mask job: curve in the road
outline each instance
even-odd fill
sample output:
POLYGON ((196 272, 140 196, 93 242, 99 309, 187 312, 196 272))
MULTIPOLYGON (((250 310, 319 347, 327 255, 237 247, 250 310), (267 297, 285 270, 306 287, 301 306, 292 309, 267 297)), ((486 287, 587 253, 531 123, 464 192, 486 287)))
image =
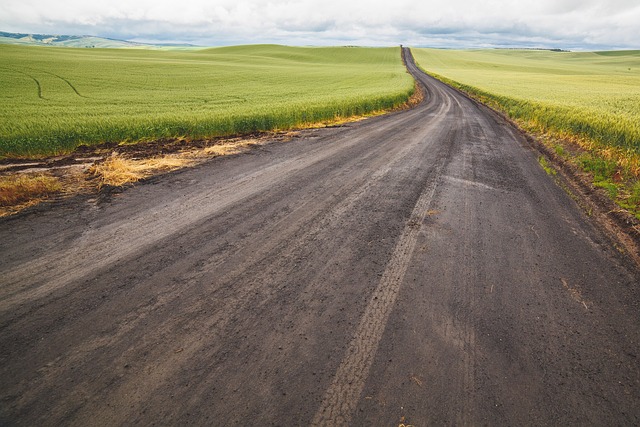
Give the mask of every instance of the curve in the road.
POLYGON ((177 424, 235 425, 249 422, 258 425, 527 424, 577 425, 638 424, 640 416, 638 275, 575 204, 538 166, 536 155, 521 134, 493 112, 420 72, 406 50, 407 69, 425 86, 425 101, 416 108, 337 128, 310 131, 286 144, 270 144, 247 155, 216 159, 204 165, 157 178, 119 194, 107 203, 76 199, 39 212, 0 220, 0 383, 0 425, 177 424))

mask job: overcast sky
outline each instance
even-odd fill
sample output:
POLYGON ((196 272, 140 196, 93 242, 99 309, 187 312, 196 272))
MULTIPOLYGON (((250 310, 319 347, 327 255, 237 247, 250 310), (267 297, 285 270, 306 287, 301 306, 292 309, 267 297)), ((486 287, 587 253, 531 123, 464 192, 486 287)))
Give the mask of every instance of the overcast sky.
POLYGON ((552 47, 594 50, 599 49, 640 48, 640 0, 534 0, 530 2, 495 0, 237 0, 0 0, 0 31, 30 33, 88 35, 149 42, 179 42, 211 46, 256 43, 276 43, 294 45, 350 45, 383 46, 402 44, 414 46, 453 47, 552 47))

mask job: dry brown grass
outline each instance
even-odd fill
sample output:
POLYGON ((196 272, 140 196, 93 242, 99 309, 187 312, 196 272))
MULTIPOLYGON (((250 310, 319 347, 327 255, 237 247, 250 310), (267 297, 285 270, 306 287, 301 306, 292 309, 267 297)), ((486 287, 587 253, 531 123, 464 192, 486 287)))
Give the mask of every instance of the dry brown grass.
POLYGON ((190 149, 171 154, 145 158, 130 158, 122 154, 114 153, 102 161, 97 162, 88 169, 88 173, 99 178, 99 188, 106 185, 115 186, 120 186, 135 182, 158 173, 166 172, 193 165, 198 162, 208 158, 241 153, 251 147, 262 143, 256 139, 240 139, 210 146, 204 148, 190 149))
POLYGON ((114 153, 103 161, 95 164, 88 171, 88 173, 98 177, 99 181, 98 186, 102 187, 106 185, 115 186, 121 186, 126 184, 135 182, 159 172, 165 172, 188 166, 193 162, 192 160, 181 156, 164 156, 145 159, 131 159, 114 153))
POLYGON ((424 90, 421 84, 420 84, 416 81, 414 85, 414 92, 407 102, 406 103, 406 108, 412 108, 420 104, 424 100, 425 96, 424 90))
POLYGON ((113 186, 120 186, 135 182, 158 173, 166 172, 190 166, 208 158, 241 153, 245 151, 252 146, 260 144, 260 141, 253 139, 242 139, 197 149, 189 149, 172 154, 145 158, 130 158, 118 153, 114 153, 102 161, 96 163, 88 169, 88 174, 98 177, 98 187, 100 188, 106 185, 113 186))
POLYGON ((252 146, 258 145, 260 142, 255 139, 248 139, 244 140, 209 146, 203 149, 203 154, 210 157, 214 157, 227 155, 238 154, 243 152, 247 149, 252 146))
POLYGON ((62 189, 62 183, 55 177, 43 174, 14 174, 0 177, 0 206, 4 207, 17 205, 35 199, 41 199, 53 194, 60 192, 62 189))

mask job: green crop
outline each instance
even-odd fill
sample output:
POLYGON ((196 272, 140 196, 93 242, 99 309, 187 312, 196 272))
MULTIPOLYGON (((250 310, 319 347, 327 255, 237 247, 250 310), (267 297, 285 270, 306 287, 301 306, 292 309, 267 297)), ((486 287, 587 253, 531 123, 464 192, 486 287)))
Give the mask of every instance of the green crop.
POLYGON ((129 49, 80 49, 0 45, 0 157, 44 155, 69 152, 80 145, 145 141, 167 138, 205 138, 290 128, 312 123, 392 108, 404 103, 413 92, 413 81, 401 64, 399 48, 301 48, 267 45, 176 51, 129 49))
POLYGON ((564 132, 591 139, 605 146, 612 146, 640 154, 640 51, 602 52, 561 52, 522 50, 469 50, 463 51, 424 49, 413 49, 414 56, 421 67, 506 112, 510 117, 529 122, 538 130, 564 132))
MULTIPOLYGON (((598 52, 561 52, 522 50, 481 50, 451 51, 428 49, 414 49, 414 56, 421 67, 442 80, 466 92, 508 115, 529 131, 548 134, 540 140, 550 139, 551 147, 559 156, 592 175, 594 185, 605 189, 614 201, 640 219, 640 51, 598 52), (579 143, 581 155, 564 149, 574 142, 579 143)), ((541 165, 549 172, 548 166, 541 161, 541 165)))

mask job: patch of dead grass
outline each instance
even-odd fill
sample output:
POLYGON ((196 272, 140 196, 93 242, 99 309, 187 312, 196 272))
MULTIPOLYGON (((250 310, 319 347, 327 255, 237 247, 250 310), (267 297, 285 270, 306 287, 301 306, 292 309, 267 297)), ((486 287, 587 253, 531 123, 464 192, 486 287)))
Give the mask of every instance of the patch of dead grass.
POLYGON ((138 181, 159 172, 166 172, 188 166, 193 163, 192 159, 186 158, 182 156, 163 156, 144 159, 131 159, 115 153, 101 162, 97 162, 87 170, 89 174, 98 177, 99 181, 98 186, 100 188, 106 185, 115 186, 121 186, 138 181))
POLYGON ((35 199, 41 199, 61 191, 62 185, 58 178, 44 174, 28 174, 24 173, 4 176, 0 176, 0 206, 3 207, 17 205, 35 199))
POLYGON ((214 157, 228 155, 238 154, 243 152, 247 149, 253 146, 260 144, 260 141, 255 139, 246 139, 233 142, 213 145, 205 148, 202 151, 203 154, 210 157, 214 157))

